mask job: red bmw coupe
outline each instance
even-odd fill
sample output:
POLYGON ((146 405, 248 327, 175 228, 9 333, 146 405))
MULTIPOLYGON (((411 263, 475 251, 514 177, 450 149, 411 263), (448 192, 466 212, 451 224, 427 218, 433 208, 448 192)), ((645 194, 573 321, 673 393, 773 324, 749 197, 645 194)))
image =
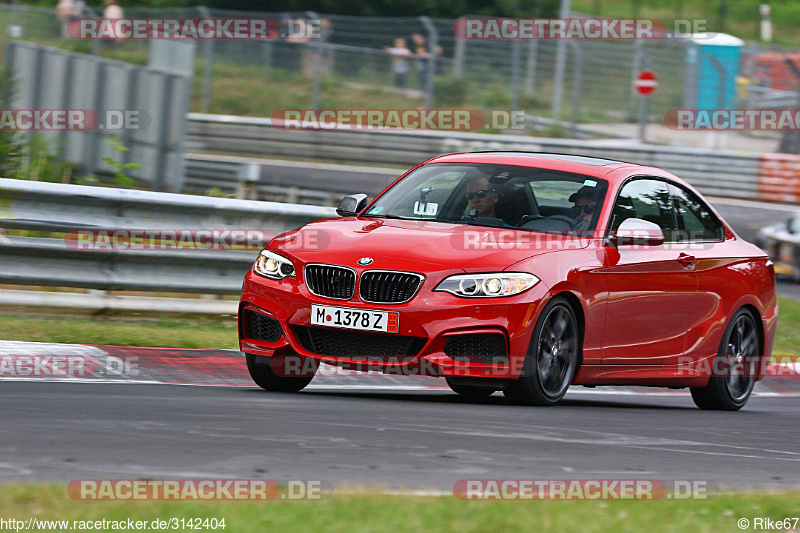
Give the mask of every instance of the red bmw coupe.
POLYGON ((347 369, 441 376, 460 395, 481 396, 500 390, 514 404, 553 405, 563 398, 569 386, 628 385, 690 388, 695 404, 704 409, 738 410, 747 402, 770 357, 776 329, 777 307, 773 265, 761 249, 739 238, 697 191, 681 179, 661 169, 591 157, 535 153, 483 152, 451 154, 433 158, 407 172, 370 202, 363 193, 345 197, 337 211, 342 218, 318 221, 276 237, 259 256, 244 281, 239 312, 240 349, 247 354, 247 366, 256 384, 271 391, 299 391, 311 381, 321 361, 347 369))

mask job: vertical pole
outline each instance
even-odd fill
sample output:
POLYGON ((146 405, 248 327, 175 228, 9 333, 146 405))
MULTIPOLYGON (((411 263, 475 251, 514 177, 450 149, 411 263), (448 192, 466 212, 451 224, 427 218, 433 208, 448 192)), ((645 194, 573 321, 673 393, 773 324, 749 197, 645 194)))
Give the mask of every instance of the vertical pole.
POLYGON ((574 41, 569 41, 574 53, 573 64, 573 74, 571 102, 571 114, 570 137, 577 138, 577 126, 579 119, 581 103, 582 73, 582 49, 578 42, 574 41))
MULTIPOLYGON (((96 127, 88 136, 83 136, 84 140, 84 156, 83 161, 85 165, 85 170, 88 175, 94 173, 97 167, 97 161, 101 143, 103 142, 103 136, 96 127)), ((106 85, 105 81, 106 75, 105 69, 106 65, 102 60, 96 60, 96 75, 94 93, 94 102, 92 108, 99 115, 102 111, 104 104, 104 92, 106 85)))
POLYGON ((511 110, 515 111, 520 109, 520 42, 518 39, 514 39, 511 44, 512 48, 511 61, 511 110))
POLYGON ((538 39, 531 39, 528 43, 528 51, 526 67, 525 93, 529 95, 533 93, 535 89, 536 77, 536 72, 538 56, 538 39))
POLYGON ((461 79, 463 75, 463 65, 465 57, 466 47, 467 41, 464 39, 456 38, 455 44, 454 59, 454 67, 453 76, 457 79, 461 79))
MULTIPOLYGON (((126 68, 126 83, 125 106, 125 110, 137 111, 137 107, 138 75, 138 68, 134 66, 130 66, 126 68)), ((121 152, 122 164, 128 164, 135 156, 133 143, 134 135, 132 131, 126 126, 122 134, 122 145, 129 150, 121 152)))
POLYGON ((434 79, 436 72, 437 53, 438 43, 438 32, 428 16, 423 16, 419 18, 425 27, 428 34, 428 50, 430 55, 428 63, 428 75, 426 80, 425 97, 425 109, 433 109, 435 96, 434 93, 434 79))
MULTIPOLYGON (((207 113, 210 105, 212 74, 212 66, 214 50, 214 39, 206 39, 203 46, 203 59, 204 63, 201 107, 202 113, 207 113)), ((198 10, 203 18, 210 19, 211 17, 209 10, 206 6, 198 6, 198 10)))
POLYGON ((155 173, 153 179, 153 189, 156 191, 163 191, 166 183, 165 174, 167 167, 167 151, 168 135, 170 119, 170 99, 174 80, 172 75, 164 74, 163 77, 163 90, 162 90, 156 146, 156 164, 155 173))
MULTIPOLYGON (((313 77, 312 96, 311 109, 318 110, 321 105, 321 83, 323 58, 322 55, 324 51, 324 35, 320 22, 320 34, 311 45, 314 63, 313 68, 313 77)), ((315 20, 320 21, 319 15, 312 11, 306 13, 309 20, 315 20)))
MULTIPOLYGON (((62 94, 61 95, 61 109, 72 109, 71 105, 73 90, 73 78, 75 58, 72 54, 65 54, 63 65, 64 70, 61 85, 62 94)), ((67 139, 68 131, 65 129, 60 132, 58 151, 60 160, 65 160, 67 156, 67 139)))
MULTIPOLYGON (((640 102, 639 125, 639 136, 640 142, 645 143, 647 142, 646 135, 646 129, 649 116, 650 96, 639 95, 638 97, 640 102)), ((652 61, 649 55, 640 47, 640 56, 647 68, 652 68, 652 61)))
MULTIPOLYGON (((553 96, 551 112, 552 118, 559 119, 562 102, 566 54, 566 44, 564 40, 557 40, 556 60, 554 78, 553 96)), ((561 5, 559 17, 562 19, 568 19, 570 11, 570 0, 561 0, 561 5)))

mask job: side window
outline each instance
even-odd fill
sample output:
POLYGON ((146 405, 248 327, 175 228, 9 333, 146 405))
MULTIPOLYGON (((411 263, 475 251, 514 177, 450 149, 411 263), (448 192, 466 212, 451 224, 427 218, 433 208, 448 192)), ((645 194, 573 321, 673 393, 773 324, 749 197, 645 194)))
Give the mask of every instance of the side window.
POLYGON ((631 218, 639 218, 656 224, 661 228, 667 242, 675 241, 676 234, 676 224, 670 194, 666 183, 660 181, 647 179, 636 179, 626 184, 621 191, 613 210, 612 231, 616 231, 624 220, 631 218))
POLYGON ((680 187, 670 185, 670 190, 672 194, 678 225, 680 240, 685 241, 721 241, 724 237, 724 231, 718 220, 703 202, 694 194, 680 187))

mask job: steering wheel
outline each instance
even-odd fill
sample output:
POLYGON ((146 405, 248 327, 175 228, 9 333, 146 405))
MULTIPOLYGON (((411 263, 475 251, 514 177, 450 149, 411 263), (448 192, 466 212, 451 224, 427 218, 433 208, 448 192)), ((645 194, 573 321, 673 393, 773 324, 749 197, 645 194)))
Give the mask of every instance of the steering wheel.
POLYGON ((559 215, 553 215, 545 218, 549 219, 547 220, 560 221, 568 224, 568 229, 575 229, 576 221, 575 219, 567 215, 557 214, 559 215))
POLYGON ((533 215, 527 214, 529 215, 524 215, 519 221, 516 226, 521 226, 529 222, 536 220, 544 219, 545 217, 541 215, 533 215))

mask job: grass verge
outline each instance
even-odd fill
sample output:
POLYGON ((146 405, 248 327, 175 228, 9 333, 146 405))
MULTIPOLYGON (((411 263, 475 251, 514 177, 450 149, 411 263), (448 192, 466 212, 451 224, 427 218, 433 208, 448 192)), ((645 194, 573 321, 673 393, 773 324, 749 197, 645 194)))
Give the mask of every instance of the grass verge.
POLYGON ((226 502, 87 502, 70 500, 64 486, 15 483, 2 486, 0 493, 0 517, 26 521, 32 517, 49 520, 85 520, 146 520, 178 518, 225 518, 225 532, 264 531, 299 531, 386 532, 419 530, 467 533, 483 531, 570 531, 603 532, 739 531, 738 519, 749 519, 752 528, 756 516, 776 520, 796 516, 800 491, 729 493, 707 500, 677 501, 510 501, 502 502, 480 501, 462 501, 452 497, 413 497, 378 495, 373 493, 335 494, 329 499, 318 501, 226 502))
POLYGON ((151 320, 129 320, 106 318, 82 318, 56 317, 46 318, 16 315, 0 315, 0 339, 22 341, 130 346, 147 346, 181 348, 205 348, 238 349, 237 323, 233 320, 187 319, 162 318, 151 320))
MULTIPOLYGON (((238 348, 236 323, 232 320, 190 319, 163 319, 135 321, 110 318, 45 318, 15 315, 0 315, 0 340, 135 346, 158 346, 178 348, 215 348, 234 349, 238 348)), ((800 361, 800 301, 779 297, 779 321, 773 354, 782 360, 791 359, 800 361)))

